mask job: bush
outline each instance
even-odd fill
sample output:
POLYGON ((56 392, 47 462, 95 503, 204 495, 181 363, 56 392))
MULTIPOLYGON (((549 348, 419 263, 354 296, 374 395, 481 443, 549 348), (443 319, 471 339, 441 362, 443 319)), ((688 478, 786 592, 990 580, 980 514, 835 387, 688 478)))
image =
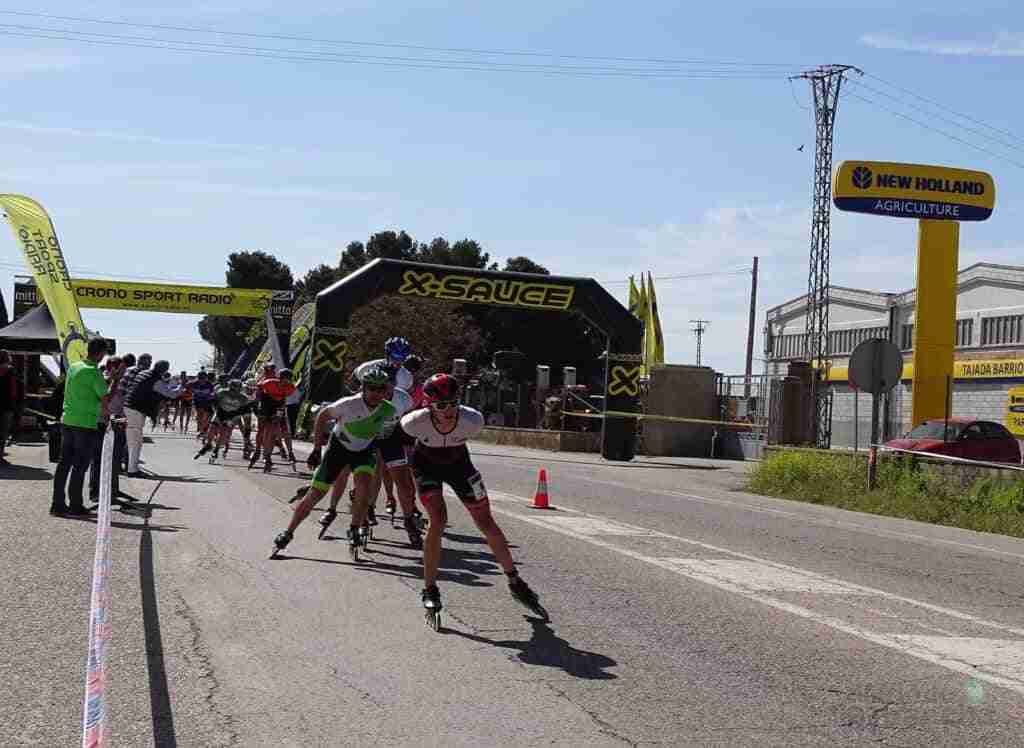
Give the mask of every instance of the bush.
POLYGON ((753 470, 748 480, 748 489, 755 493, 866 512, 964 528, 1024 537, 1024 479, 1009 479, 987 476, 972 478, 962 471, 921 463, 910 457, 879 460, 876 490, 867 491, 867 465, 864 457, 837 453, 793 450, 769 453, 753 470))

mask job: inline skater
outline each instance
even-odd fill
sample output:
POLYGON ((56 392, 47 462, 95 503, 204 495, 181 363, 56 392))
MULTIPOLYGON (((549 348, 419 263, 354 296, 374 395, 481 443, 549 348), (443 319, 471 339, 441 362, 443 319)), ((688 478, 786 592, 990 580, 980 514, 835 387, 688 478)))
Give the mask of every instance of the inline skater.
MULTIPOLYGON (((233 429, 236 425, 240 425, 244 414, 250 412, 255 405, 243 392, 241 379, 232 379, 226 387, 218 388, 215 395, 214 412, 205 444, 193 458, 197 459, 213 450, 210 462, 214 462, 222 451, 226 454, 233 429)), ((249 451, 248 435, 243 432, 245 443, 244 451, 249 451)))
POLYGON ((482 476, 472 463, 466 442, 481 431, 484 425, 484 417, 480 412, 459 403, 459 383, 452 375, 434 374, 424 385, 424 394, 428 401, 428 408, 412 411, 401 419, 401 430, 415 441, 412 459, 412 467, 421 503, 427 509, 430 520, 424 550, 424 588, 422 592, 422 602, 427 611, 428 622, 437 627, 442 603, 436 582, 442 547, 442 534, 447 521, 447 511, 442 492, 445 482, 449 485, 466 508, 508 578, 510 594, 519 602, 537 614, 547 617, 535 593, 519 576, 505 537, 493 518, 482 476))
POLYGON ((178 383, 182 390, 181 394, 178 400, 178 407, 176 423, 179 432, 183 434, 187 433, 191 423, 192 413, 192 399, 193 397, 187 373, 185 371, 181 371, 178 378, 178 383))
MULTIPOLYGON (((241 425, 240 429, 243 435, 244 444, 243 451, 243 459, 249 460, 253 451, 252 432, 252 412, 251 410, 244 413, 241 418, 241 425)), ((253 404, 253 410, 258 406, 256 402, 258 390, 255 378, 250 377, 243 382, 243 390, 245 395, 253 404)))
POLYGON ((197 432, 197 439, 205 438, 212 413, 215 389, 214 384, 210 381, 208 373, 204 370, 199 372, 195 380, 191 382, 190 386, 192 394, 192 400, 196 416, 197 432))
MULTIPOLYGON (((292 372, 288 369, 282 369, 276 378, 263 378, 258 385, 260 394, 258 410, 261 427, 257 437, 262 439, 262 451, 264 459, 264 472, 270 472, 273 468, 272 458, 274 445, 281 432, 286 426, 287 419, 286 406, 286 399, 296 389, 292 381, 292 372)), ((259 458, 259 452, 255 452, 250 460, 250 469, 259 458)), ((294 453, 287 456, 295 463, 294 453)))
MULTIPOLYGON (((377 465, 370 494, 371 498, 367 511, 367 524, 373 511, 373 503, 378 493, 382 476, 396 487, 403 515, 403 525, 408 535, 411 548, 422 549, 422 535, 415 506, 415 487, 409 463, 407 447, 411 442, 398 427, 401 417, 414 408, 412 398, 406 391, 395 386, 396 366, 379 367, 387 373, 388 379, 386 398, 394 406, 395 414, 382 425, 375 442, 377 465)), ((332 523, 337 513, 336 509, 344 490, 347 478, 343 472, 332 486, 329 509, 319 521, 325 529, 332 523)), ((388 493, 388 512, 394 514, 395 499, 389 486, 388 493)))
POLYGON ((356 368, 353 374, 354 379, 361 381, 361 374, 374 366, 385 366, 391 364, 397 366, 396 383, 399 388, 411 393, 413 386, 413 375, 402 365, 411 353, 411 345, 408 340, 402 337, 390 337, 385 343, 385 358, 372 360, 365 362, 356 368))
POLYGON ((368 502, 376 464, 374 441, 383 426, 394 418, 394 407, 386 398, 389 375, 380 367, 375 367, 363 373, 360 393, 340 399, 318 412, 314 427, 314 449, 306 463, 316 471, 301 502, 297 504, 288 528, 275 538, 275 555, 290 543, 296 529, 346 468, 352 472, 355 491, 349 534, 350 552, 356 560, 361 541, 360 532, 368 502), (330 434, 326 434, 328 422, 334 420, 334 426, 330 434), (330 441, 326 454, 322 452, 324 444, 330 441))

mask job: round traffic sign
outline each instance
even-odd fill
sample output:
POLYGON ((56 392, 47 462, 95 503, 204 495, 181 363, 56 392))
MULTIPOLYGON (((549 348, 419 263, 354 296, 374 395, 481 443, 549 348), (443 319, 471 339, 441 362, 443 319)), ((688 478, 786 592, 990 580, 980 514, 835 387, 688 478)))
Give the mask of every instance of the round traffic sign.
POLYGON ((897 346, 885 339, 873 338, 860 343, 852 353, 848 369, 850 381, 862 391, 877 395, 886 393, 900 381, 902 375, 903 357, 897 346))

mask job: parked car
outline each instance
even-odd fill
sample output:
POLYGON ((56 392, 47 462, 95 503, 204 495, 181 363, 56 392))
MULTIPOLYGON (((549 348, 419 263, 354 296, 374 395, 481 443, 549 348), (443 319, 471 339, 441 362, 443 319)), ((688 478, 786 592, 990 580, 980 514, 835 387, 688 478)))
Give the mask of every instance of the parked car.
POLYGON ((1018 440, 1002 425, 994 422, 964 418, 950 418, 948 422, 942 419, 924 421, 901 438, 891 440, 885 443, 885 447, 931 453, 968 459, 995 462, 1021 463, 1021 452, 1018 440))

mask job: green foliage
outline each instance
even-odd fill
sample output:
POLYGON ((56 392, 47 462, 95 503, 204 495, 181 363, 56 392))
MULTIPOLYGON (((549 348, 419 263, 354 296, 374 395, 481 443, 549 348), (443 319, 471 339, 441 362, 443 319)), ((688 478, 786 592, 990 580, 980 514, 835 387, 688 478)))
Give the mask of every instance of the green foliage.
POLYGON ((911 458, 883 459, 879 461, 876 490, 868 492, 866 461, 863 456, 809 451, 771 452, 751 473, 747 487, 755 493, 866 512, 982 531, 1024 537, 1024 479, 1011 479, 988 476, 973 478, 956 468, 922 463, 911 458))
MULTIPOLYGON (((227 261, 226 282, 228 287, 255 289, 293 289, 294 281, 290 268, 272 255, 263 251, 244 251, 230 254, 227 261)), ((254 322, 249 318, 225 317, 206 315, 198 322, 198 329, 201 337, 220 351, 225 361, 232 362, 247 347, 246 338, 254 322)))
POLYGON ((296 300, 296 308, 303 303, 314 301, 318 293, 331 286, 347 274, 339 267, 333 267, 323 264, 311 269, 295 284, 296 300))
POLYGON ((505 272, 513 272, 528 273, 546 275, 550 274, 549 270, 541 265, 524 256, 517 256, 506 260, 504 267, 501 269, 505 272))
POLYGON ((426 360, 420 377, 424 378, 438 371, 449 371, 452 359, 458 357, 473 361, 481 358, 484 351, 484 337, 479 328, 471 318, 460 312, 459 307, 441 301, 408 297, 382 296, 352 313, 347 341, 349 346, 346 363, 350 370, 364 361, 382 357, 384 343, 389 337, 401 335, 410 339, 416 353, 426 360))

